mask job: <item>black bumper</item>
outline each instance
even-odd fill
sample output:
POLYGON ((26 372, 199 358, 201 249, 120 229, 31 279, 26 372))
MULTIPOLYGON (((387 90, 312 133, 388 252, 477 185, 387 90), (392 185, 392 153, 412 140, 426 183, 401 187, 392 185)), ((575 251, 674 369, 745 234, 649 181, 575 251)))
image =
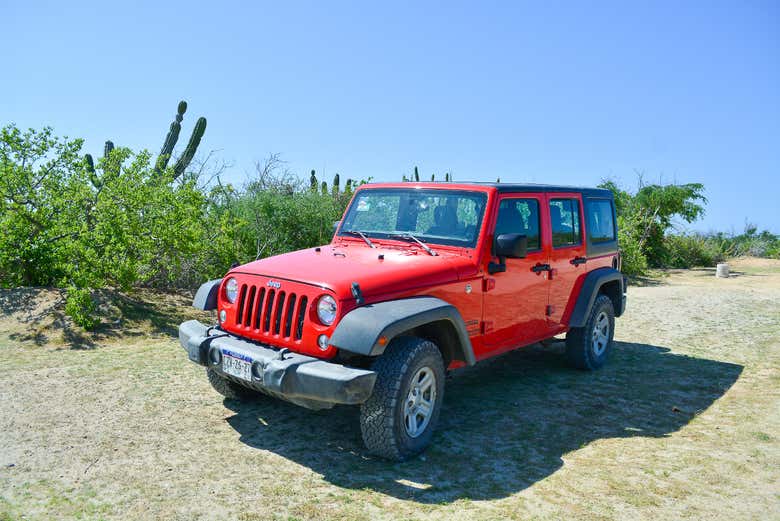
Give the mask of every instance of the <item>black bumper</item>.
POLYGON ((210 368, 225 377, 248 388, 263 392, 311 409, 329 408, 336 404, 361 404, 371 395, 377 374, 369 370, 348 367, 282 349, 247 341, 214 327, 209 327, 195 320, 182 323, 179 327, 179 340, 191 361, 210 368), (251 381, 228 375, 223 372, 221 361, 223 351, 229 351, 232 356, 236 355, 252 363, 251 381))

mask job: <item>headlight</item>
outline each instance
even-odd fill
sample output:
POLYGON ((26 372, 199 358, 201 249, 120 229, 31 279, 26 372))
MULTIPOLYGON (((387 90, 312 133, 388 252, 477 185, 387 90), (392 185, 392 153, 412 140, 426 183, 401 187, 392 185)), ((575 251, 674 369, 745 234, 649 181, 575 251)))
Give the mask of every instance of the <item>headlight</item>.
POLYGON ((238 284, 235 278, 230 278, 227 282, 225 286, 225 294, 227 299, 230 303, 234 303, 237 297, 238 291, 238 284))
POLYGON ((318 317, 322 324, 328 326, 332 325, 335 320, 337 311, 337 306, 334 298, 329 295, 325 295, 319 299, 317 306, 317 311, 318 317))

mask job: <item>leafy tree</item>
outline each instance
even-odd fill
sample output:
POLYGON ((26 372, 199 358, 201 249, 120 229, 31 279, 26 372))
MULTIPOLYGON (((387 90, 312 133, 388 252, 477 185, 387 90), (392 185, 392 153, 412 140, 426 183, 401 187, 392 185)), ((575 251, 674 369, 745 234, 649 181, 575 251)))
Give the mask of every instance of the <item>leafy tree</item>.
POLYGON ((619 240, 624 253, 624 268, 626 272, 635 274, 642 273, 647 266, 658 267, 667 265, 670 258, 665 236, 672 226, 675 218, 691 223, 704 214, 706 201, 703 185, 698 183, 661 185, 657 184, 644 184, 640 177, 639 189, 634 194, 622 189, 614 181, 605 181, 599 186, 610 190, 614 193, 619 229, 619 240))

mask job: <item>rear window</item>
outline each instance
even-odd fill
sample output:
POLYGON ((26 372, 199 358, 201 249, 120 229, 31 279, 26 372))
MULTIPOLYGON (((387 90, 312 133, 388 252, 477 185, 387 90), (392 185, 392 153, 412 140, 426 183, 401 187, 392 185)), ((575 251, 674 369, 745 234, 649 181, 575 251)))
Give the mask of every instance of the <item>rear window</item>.
POLYGON ((587 231, 590 243, 597 243, 610 242, 616 240, 613 208, 612 201, 604 199, 592 199, 588 201, 587 208, 588 227, 587 231))
POLYGON ((579 202, 575 199, 552 199, 550 202, 550 210, 553 247, 563 247, 581 244, 582 241, 580 227, 579 202))

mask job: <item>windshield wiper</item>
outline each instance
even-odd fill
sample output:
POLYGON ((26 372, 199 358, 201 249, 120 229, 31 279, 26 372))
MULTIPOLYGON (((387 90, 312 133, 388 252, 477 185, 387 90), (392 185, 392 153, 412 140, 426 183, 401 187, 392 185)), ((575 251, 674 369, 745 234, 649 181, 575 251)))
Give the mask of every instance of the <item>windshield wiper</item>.
POLYGON ((425 244, 419 239, 411 233, 404 234, 393 234, 389 235, 390 238, 394 238, 413 241, 420 245, 426 252, 432 256, 437 256, 438 254, 425 244))
POLYGON ((344 233, 352 235, 357 236, 364 240, 369 247, 374 248, 375 248, 375 246, 369 238, 362 232, 358 230, 343 230, 342 233, 344 233))

